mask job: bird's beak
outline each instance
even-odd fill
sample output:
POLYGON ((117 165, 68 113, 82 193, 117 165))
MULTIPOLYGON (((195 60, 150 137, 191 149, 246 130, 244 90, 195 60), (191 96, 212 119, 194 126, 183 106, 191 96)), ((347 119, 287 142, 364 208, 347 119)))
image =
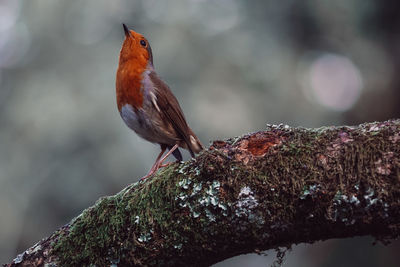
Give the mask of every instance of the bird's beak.
POLYGON ((130 31, 127 26, 123 23, 124 24, 122 24, 124 29, 125 35, 126 37, 130 37, 131 35, 130 31))

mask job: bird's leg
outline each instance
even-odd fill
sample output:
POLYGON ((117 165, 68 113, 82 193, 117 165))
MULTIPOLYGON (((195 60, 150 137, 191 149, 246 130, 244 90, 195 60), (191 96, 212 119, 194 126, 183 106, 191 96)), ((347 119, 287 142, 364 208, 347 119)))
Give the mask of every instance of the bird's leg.
POLYGON ((163 161, 177 149, 178 149, 178 144, 175 144, 159 161, 159 167, 165 167, 171 164, 172 163, 169 163, 163 164, 163 161))
MULTIPOLYGON (((179 148, 176 148, 172 153, 172 155, 176 158, 178 163, 182 161, 183 160, 182 155, 180 152, 179 148)), ((160 167, 166 167, 175 162, 167 162, 169 163, 160 164, 160 167)), ((171 146, 167 148, 169 149, 169 150, 173 148, 173 146, 171 146)))
POLYGON ((167 147, 168 146, 163 145, 159 145, 161 146, 161 151, 157 157, 153 165, 150 170, 145 176, 140 179, 143 180, 151 176, 160 166, 159 167, 159 162, 161 157, 164 153, 167 147))
POLYGON ((162 168, 166 167, 174 163, 175 162, 168 162, 166 163, 160 164, 159 167, 162 168))

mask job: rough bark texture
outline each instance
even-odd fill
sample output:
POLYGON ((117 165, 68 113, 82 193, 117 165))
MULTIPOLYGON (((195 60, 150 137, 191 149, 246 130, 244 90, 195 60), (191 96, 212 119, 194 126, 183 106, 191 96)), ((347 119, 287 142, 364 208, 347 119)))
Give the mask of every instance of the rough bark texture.
POLYGON ((225 141, 216 141, 195 159, 184 163, 172 165, 146 181, 130 185, 116 195, 102 198, 71 222, 20 255, 6 266, 28 266, 48 263, 52 266, 116 266, 137 265, 206 266, 236 255, 304 242, 309 243, 325 239, 370 235, 385 242, 400 235, 400 119, 390 121, 364 124, 356 127, 327 127, 316 129, 293 128, 283 125, 274 126, 268 125, 266 131, 254 133, 225 141))

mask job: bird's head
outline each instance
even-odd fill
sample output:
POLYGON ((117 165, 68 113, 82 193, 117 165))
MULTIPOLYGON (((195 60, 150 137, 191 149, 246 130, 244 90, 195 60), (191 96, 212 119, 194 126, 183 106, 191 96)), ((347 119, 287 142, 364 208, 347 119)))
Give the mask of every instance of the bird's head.
POLYGON ((150 45, 147 39, 142 35, 134 31, 129 29, 124 23, 123 25, 125 35, 125 39, 122 46, 120 53, 120 64, 126 62, 134 61, 135 63, 145 67, 149 64, 153 65, 153 61, 152 52, 150 45))

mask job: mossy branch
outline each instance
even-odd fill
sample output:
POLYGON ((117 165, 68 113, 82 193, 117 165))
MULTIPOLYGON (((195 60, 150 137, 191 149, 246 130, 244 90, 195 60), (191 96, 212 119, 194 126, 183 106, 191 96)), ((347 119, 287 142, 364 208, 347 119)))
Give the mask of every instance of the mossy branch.
POLYGON ((181 266, 206 266, 236 255, 286 246, 303 242, 310 243, 325 239, 370 235, 384 242, 400 235, 400 119, 383 122, 369 123, 353 127, 327 127, 316 129, 292 128, 283 125, 267 126, 266 131, 249 134, 225 141, 216 141, 194 160, 169 166, 148 180, 130 185, 116 195, 102 198, 71 222, 20 255, 6 266, 30 266, 48 263, 60 266, 160 265, 181 266))

